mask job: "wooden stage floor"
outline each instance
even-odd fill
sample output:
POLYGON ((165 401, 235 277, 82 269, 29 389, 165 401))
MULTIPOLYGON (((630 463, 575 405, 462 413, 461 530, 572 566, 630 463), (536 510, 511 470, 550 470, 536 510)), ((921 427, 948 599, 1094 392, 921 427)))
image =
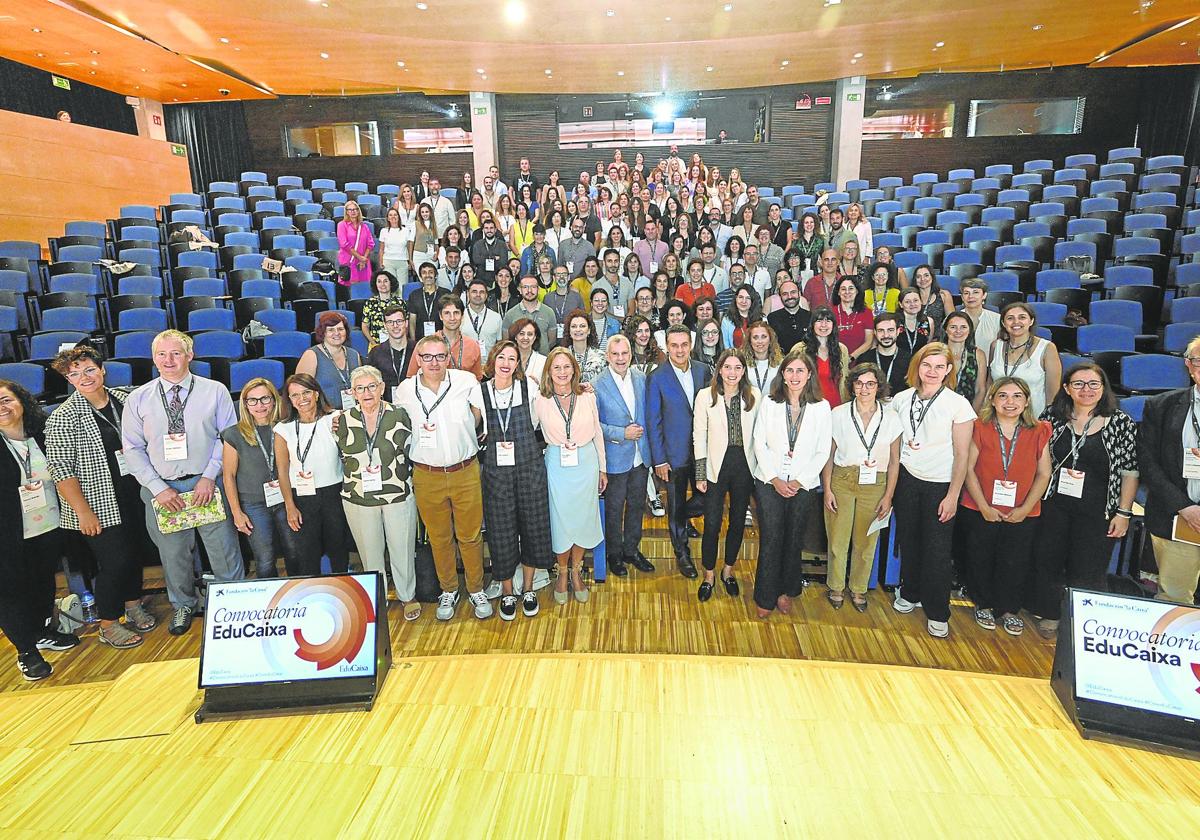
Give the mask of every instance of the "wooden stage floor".
POLYGON ((1187 837, 1200 822, 1200 775, 1189 760, 1080 740, 1064 717, 1044 680, 913 668, 758 658, 583 654, 487 655, 412 658, 395 663, 374 710, 197 724, 194 660, 138 665, 114 681, 0 694, 0 835, 7 837, 177 837, 181 838, 468 837, 726 838, 809 837, 1187 837))

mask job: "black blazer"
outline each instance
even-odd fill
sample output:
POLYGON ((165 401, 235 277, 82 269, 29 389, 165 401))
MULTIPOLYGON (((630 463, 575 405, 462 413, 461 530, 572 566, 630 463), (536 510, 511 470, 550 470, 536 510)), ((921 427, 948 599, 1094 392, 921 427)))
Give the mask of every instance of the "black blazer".
MULTIPOLYGON (((0 444, 3 448, 0 452, 0 551, 20 551, 24 541, 23 517, 18 489, 22 481, 22 470, 6 445, 0 444)), ((32 436, 44 454, 45 450, 45 433, 39 432, 32 436)), ((52 482, 48 482, 47 493, 54 493, 55 489, 52 482)))
POLYGON ((1182 430, 1188 419, 1192 387, 1157 395, 1147 400, 1138 438, 1140 480, 1147 490, 1145 509, 1145 522, 1152 535, 1170 539, 1174 515, 1180 510, 1194 504, 1187 492, 1187 481, 1182 474, 1183 459, 1182 430))

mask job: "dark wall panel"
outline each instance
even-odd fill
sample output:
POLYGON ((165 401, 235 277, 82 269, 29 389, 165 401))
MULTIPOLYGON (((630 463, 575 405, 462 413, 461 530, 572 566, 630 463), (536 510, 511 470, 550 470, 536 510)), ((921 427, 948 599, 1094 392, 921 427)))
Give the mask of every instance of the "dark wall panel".
POLYGON ((74 122, 88 126, 137 135, 137 127, 132 108, 126 103, 123 95, 70 78, 71 90, 65 90, 54 86, 49 72, 0 57, 0 109, 53 119, 59 110, 68 110, 74 122))

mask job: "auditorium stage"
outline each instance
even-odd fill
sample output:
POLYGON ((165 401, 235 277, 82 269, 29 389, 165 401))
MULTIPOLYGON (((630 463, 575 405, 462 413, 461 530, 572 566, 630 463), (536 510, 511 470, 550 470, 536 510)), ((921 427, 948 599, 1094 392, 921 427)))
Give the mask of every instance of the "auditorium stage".
POLYGON ((112 681, 0 694, 0 835, 38 837, 523 837, 964 837, 969 836, 1186 837, 1200 824, 1200 776, 1193 761, 1081 740, 1042 679, 878 665, 731 657, 582 654, 481 654, 398 659, 373 710, 198 724, 195 659, 137 664, 112 681))

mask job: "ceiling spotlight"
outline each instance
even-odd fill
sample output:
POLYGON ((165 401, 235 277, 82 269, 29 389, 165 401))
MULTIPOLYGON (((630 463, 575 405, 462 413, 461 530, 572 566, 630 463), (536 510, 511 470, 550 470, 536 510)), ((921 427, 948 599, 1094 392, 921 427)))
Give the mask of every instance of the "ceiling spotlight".
POLYGON ((667 16, 663 19, 667 22, 671 22, 672 18, 669 16, 667 16))
POLYGON ((397 66, 402 68, 406 66, 406 63, 403 61, 398 61, 396 62, 397 66))
POLYGON ((544 72, 546 76, 552 75, 552 69, 548 68, 544 70, 544 72))
POLYGON ((428 10, 428 4, 423 2, 419 2, 415 4, 417 9, 423 11, 428 10))
POLYGON ((786 59, 785 59, 781 61, 781 66, 785 67, 789 65, 790 61, 786 59))
POLYGON ((96 71, 92 70, 88 72, 91 75, 96 75, 96 71))
POLYGON ((609 17, 613 17, 617 14, 616 13, 614 9, 607 9, 606 12, 606 16, 609 17))
POLYGON ((35 27, 30 30, 35 33, 40 33, 43 31, 39 28, 35 27))
POLYGON ((187 88, 186 87, 188 86, 186 82, 182 83, 181 82, 181 87, 187 88))
POLYGON ((850 62, 853 66, 854 65, 858 63, 858 59, 852 58, 850 62))
POLYGON ((733 5, 732 3, 728 3, 723 6, 723 10, 726 12, 731 12, 733 9, 733 5))
POLYGON ((505 16, 508 21, 513 24, 518 24, 523 22, 526 17, 526 9, 523 3, 518 0, 511 0, 505 6, 505 16))
POLYGON ((1041 31, 1045 28, 1043 24, 1036 24, 1032 27, 1033 31, 1041 31))
POLYGON ((90 62, 92 66, 97 66, 98 64, 98 62, 94 60, 93 60, 90 62))
POLYGON ((841 4, 841 0, 824 0, 823 4, 824 8, 828 8, 832 6, 839 5, 841 4))
POLYGON ((98 55, 99 53, 100 52, 96 50, 92 50, 89 52, 93 55, 98 55))
POLYGON ((714 68, 714 67, 710 65, 705 67, 706 72, 713 72, 714 68))
POLYGON ((485 74, 481 76, 482 81, 483 80, 487 80, 488 78, 489 77, 485 74))
POLYGON ((619 77, 623 77, 625 74, 623 70, 620 70, 615 74, 619 77))
POLYGON ((327 59, 330 57, 328 53, 324 52, 320 52, 320 57, 323 59, 327 59))
POLYGON ((219 38, 219 42, 223 44, 229 44, 230 40, 228 38, 222 37, 223 38, 219 38))
POLYGON ((852 57, 856 59, 859 59, 864 57, 864 53, 860 52, 856 52, 852 57))
POLYGON ((481 74, 485 73, 485 70, 482 68, 476 68, 476 73, 481 74))
POLYGON ((940 48, 945 46, 945 42, 943 41, 939 41, 935 43, 935 48, 940 48))
POLYGON ((39 58, 46 58, 45 53, 39 52, 35 55, 39 58))
POLYGON ((320 2, 320 0, 309 0, 309 2, 316 3, 320 2))

